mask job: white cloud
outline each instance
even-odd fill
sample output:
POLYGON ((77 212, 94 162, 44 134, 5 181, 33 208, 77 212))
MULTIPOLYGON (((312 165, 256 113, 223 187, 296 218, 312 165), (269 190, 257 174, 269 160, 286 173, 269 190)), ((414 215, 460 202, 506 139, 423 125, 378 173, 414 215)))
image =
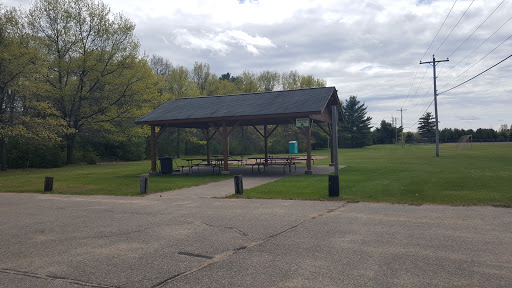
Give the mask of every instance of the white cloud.
POLYGON ((185 28, 173 30, 174 38, 175 43, 185 48, 200 49, 205 49, 223 55, 228 54, 233 48, 233 44, 245 47, 247 51, 254 55, 259 55, 260 51, 257 47, 262 48, 275 47, 271 40, 265 37, 256 36, 252 36, 240 30, 229 30, 219 33, 212 33, 202 32, 192 33, 185 28))

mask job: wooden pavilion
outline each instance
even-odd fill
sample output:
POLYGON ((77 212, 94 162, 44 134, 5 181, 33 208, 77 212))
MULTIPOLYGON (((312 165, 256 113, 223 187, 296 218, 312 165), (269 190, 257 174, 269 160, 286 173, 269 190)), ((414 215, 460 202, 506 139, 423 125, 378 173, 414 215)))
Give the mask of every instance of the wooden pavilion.
POLYGON ((223 173, 229 173, 228 160, 228 136, 239 126, 251 126, 263 137, 265 144, 265 158, 268 158, 268 140, 279 125, 287 124, 306 123, 306 125, 297 125, 306 138, 307 155, 306 162, 307 169, 305 173, 312 173, 311 160, 311 131, 313 123, 317 125, 331 138, 331 163, 333 163, 333 140, 331 136, 338 123, 332 123, 332 106, 337 106, 338 122, 344 121, 341 105, 335 87, 315 88, 231 95, 187 98, 182 98, 170 100, 134 122, 140 125, 149 125, 151 129, 151 171, 156 173, 156 142, 160 135, 169 127, 201 129, 206 140, 207 159, 210 163, 210 142, 214 135, 219 134, 223 140, 223 173), (328 129, 324 128, 320 123, 328 123, 328 129), (263 132, 256 126, 263 126, 263 132), (271 130, 267 125, 274 125, 271 130))

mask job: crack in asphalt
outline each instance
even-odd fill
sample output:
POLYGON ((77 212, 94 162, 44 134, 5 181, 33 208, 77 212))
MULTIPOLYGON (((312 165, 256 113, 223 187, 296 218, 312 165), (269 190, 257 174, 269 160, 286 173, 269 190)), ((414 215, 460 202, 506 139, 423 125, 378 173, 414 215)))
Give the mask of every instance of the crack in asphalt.
MULTIPOLYGON (((248 244, 248 245, 239 247, 225 252, 212 257, 212 259, 198 266, 187 271, 182 272, 174 275, 155 284, 150 288, 158 288, 175 280, 182 277, 193 273, 203 269, 211 265, 224 260, 237 253, 238 252, 263 244, 268 241, 274 238, 284 234, 288 232, 298 228, 308 223, 326 215, 337 211, 353 203, 346 202, 341 205, 337 207, 329 209, 324 212, 318 214, 304 220, 295 225, 292 226, 277 233, 271 235, 259 241, 255 241, 248 244)), ((218 226, 209 225, 205 223, 201 223, 209 226, 218 227, 218 226)), ((220 228, 226 228, 225 226, 220 228)))
POLYGON ((219 226, 203 222, 195 222, 193 223, 197 223, 210 227, 217 228, 221 228, 233 231, 237 233, 242 236, 248 236, 248 234, 241 230, 230 226, 219 226))
POLYGON ((14 270, 10 269, 0 268, 0 273, 29 277, 46 280, 56 281, 74 284, 76 285, 89 287, 110 288, 119 288, 119 286, 113 286, 101 284, 91 283, 79 280, 62 277, 60 276, 46 275, 34 273, 23 271, 14 270))

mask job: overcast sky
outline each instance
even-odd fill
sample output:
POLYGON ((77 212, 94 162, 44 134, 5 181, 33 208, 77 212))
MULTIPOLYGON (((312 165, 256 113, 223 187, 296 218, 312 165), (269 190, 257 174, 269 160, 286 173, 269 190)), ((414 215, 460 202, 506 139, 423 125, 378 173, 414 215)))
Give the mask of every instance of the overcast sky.
MULTIPOLYGON (((360 0, 356 1, 262 0, 258 1, 212 0, 165 1, 161 0, 104 0, 116 12, 120 12, 136 23, 136 35, 145 54, 156 54, 168 59, 175 65, 191 66, 196 61, 210 64, 211 70, 219 76, 227 71, 236 76, 246 70, 257 72, 265 70, 284 72, 296 70, 301 74, 310 74, 327 81, 328 86, 335 86, 341 99, 345 100, 350 95, 355 95, 368 106, 368 115, 373 118, 372 124, 378 126, 381 120, 391 121, 391 116, 400 117, 399 109, 403 107, 403 125, 407 131, 416 131, 416 121, 426 110, 434 113, 434 104, 427 108, 433 99, 432 65, 419 65, 420 61, 431 61, 434 53, 437 61, 449 57, 449 62, 437 64, 439 93, 465 81, 499 62, 512 54, 512 5, 511 0, 441 0, 437 1, 421 0, 360 0)), ((479 77, 453 90, 439 95, 438 100, 440 128, 499 128, 501 124, 512 125, 512 57, 479 77)), ((29 0, 2 0, 3 4, 29 7, 29 0)))

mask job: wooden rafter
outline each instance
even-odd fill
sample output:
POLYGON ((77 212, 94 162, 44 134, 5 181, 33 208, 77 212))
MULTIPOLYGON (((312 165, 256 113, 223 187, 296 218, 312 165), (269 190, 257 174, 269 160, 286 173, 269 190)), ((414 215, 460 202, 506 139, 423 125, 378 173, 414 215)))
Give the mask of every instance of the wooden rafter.
POLYGON ((163 125, 163 127, 162 125, 160 129, 156 134, 156 139, 158 139, 165 131, 168 127, 168 125, 163 125))
POLYGON ((261 132, 260 131, 256 126, 252 125, 252 126, 261 137, 265 138, 265 135, 261 132))
POLYGON ((322 127, 320 123, 316 122, 314 123, 325 133, 330 137, 332 136, 330 135, 332 135, 330 131, 328 132, 323 126, 322 127))

